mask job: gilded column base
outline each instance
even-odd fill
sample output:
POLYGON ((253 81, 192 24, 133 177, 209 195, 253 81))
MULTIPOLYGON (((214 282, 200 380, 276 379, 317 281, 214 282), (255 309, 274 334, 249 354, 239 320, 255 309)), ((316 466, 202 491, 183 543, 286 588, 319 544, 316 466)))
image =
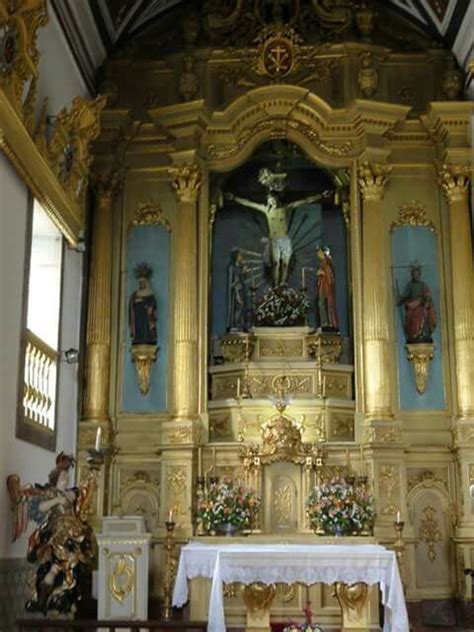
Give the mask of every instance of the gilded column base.
POLYGON ((403 425, 401 422, 393 420, 389 421, 382 420, 366 419, 363 434, 363 443, 386 445, 399 444, 403 443, 403 425))
POLYGON ((366 630, 370 629, 370 617, 369 600, 370 590, 367 584, 360 582, 352 584, 348 584, 341 582, 336 582, 334 594, 339 603, 342 613, 342 628, 343 632, 348 632, 358 630, 366 630))
POLYGON ((271 630, 270 621, 270 608, 276 593, 276 589, 274 584, 267 585, 261 582, 257 582, 243 587, 242 594, 247 611, 246 632, 261 632, 264 630, 271 630))

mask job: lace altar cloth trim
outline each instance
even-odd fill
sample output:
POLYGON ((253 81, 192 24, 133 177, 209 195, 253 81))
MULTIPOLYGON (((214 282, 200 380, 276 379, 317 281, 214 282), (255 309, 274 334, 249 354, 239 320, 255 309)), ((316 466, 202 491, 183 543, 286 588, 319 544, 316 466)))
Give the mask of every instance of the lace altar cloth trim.
POLYGON ((180 607, 188 600, 187 578, 206 577, 212 579, 209 607, 208 632, 225 632, 225 625, 222 582, 240 582, 246 585, 255 582, 272 583, 276 582, 289 583, 299 582, 307 584, 343 582, 347 583, 364 582, 371 585, 379 582, 385 611, 384 632, 408 632, 409 628, 407 612, 400 578, 395 553, 379 545, 317 545, 227 544, 212 545, 193 542, 182 548, 173 596, 173 606, 180 607))

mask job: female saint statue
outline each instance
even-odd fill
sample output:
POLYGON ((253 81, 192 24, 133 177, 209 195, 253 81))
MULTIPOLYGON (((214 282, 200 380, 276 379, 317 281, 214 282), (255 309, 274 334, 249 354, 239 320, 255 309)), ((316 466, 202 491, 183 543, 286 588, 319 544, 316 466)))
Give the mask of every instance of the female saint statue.
POLYGON ((129 320, 130 334, 132 341, 132 345, 156 345, 157 341, 157 304, 150 280, 154 270, 145 262, 141 262, 136 267, 134 272, 138 282, 138 288, 132 294, 129 301, 129 320))
POLYGON ((317 270, 317 289, 316 294, 320 325, 322 330, 331 331, 339 331, 339 327, 336 306, 336 283, 335 270, 330 251, 329 246, 320 246, 317 250, 317 254, 319 261, 319 266, 317 270))
POLYGON ((249 271, 244 264, 242 253, 237 248, 231 251, 231 259, 228 267, 227 300, 227 331, 231 332, 246 330, 249 324, 249 314, 251 310, 249 292, 246 279, 249 271))

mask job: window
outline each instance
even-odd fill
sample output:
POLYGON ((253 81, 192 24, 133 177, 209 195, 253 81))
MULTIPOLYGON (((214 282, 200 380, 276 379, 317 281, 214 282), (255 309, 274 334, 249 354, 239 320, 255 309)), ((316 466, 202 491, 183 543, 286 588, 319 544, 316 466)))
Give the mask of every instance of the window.
POLYGON ((62 236, 36 199, 33 205, 31 239, 27 272, 26 295, 26 322, 22 355, 21 380, 23 384, 20 401, 17 430, 17 437, 54 451, 56 440, 55 426, 56 422, 56 396, 59 353, 59 338, 62 271, 63 241, 62 236))

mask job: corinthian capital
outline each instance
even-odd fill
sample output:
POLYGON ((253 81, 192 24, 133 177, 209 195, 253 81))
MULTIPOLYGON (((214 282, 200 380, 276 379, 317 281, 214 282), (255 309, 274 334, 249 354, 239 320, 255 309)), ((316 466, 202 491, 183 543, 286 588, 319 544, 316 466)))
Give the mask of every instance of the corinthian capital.
POLYGON ((112 203, 114 198, 122 189, 125 177, 125 171, 122 167, 105 171, 91 173, 90 184, 96 195, 98 203, 112 203))
POLYGON ((451 203, 465 199, 467 195, 471 173, 470 166, 464 165, 438 164, 438 181, 447 199, 448 203, 451 203))
POLYGON ((168 172, 171 178, 172 185, 180 201, 187 202, 194 202, 198 197, 202 181, 202 174, 200 169, 196 163, 189 164, 170 167, 168 172))
POLYGON ((363 162, 358 170, 358 180, 360 191, 364 201, 377 200, 383 199, 385 186, 392 170, 392 166, 379 163, 375 163, 363 162))

